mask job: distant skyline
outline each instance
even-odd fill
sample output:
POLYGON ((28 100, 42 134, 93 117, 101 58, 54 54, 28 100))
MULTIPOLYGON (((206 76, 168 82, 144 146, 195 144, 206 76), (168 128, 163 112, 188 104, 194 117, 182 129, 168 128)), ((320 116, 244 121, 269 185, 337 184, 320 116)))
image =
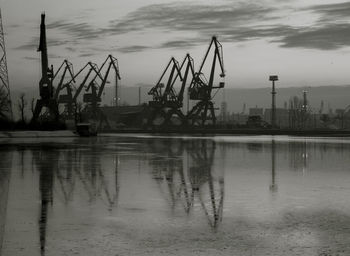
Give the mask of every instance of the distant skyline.
POLYGON ((173 56, 180 61, 188 51, 193 57, 197 68, 201 62, 212 35, 217 35, 223 46, 226 75, 226 87, 234 88, 266 87, 270 85, 267 77, 271 74, 279 75, 278 87, 305 86, 340 85, 350 84, 349 66, 350 68, 350 2, 322 0, 288 0, 236 1, 232 0, 212 1, 198 0, 194 1, 144 0, 124 1, 101 0, 97 1, 77 0, 72 1, 66 0, 57 1, 49 0, 2 0, 1 5, 11 87, 17 90, 24 87, 37 88, 40 77, 40 56, 37 52, 41 11, 45 10, 50 61, 57 69, 64 59, 71 60, 77 72, 88 60, 100 64, 104 59, 110 53, 119 59, 122 86, 152 85, 157 81, 169 59, 173 56))

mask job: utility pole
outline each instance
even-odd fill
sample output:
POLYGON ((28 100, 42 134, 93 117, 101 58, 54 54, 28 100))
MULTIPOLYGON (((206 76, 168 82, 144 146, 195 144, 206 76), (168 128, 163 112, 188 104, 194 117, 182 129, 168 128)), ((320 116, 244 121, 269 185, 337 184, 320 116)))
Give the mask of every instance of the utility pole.
POLYGON ((140 106, 141 104, 141 86, 139 86, 138 91, 138 95, 139 97, 138 98, 138 102, 140 106))
POLYGON ((4 33, 2 21, 1 8, 0 10, 0 62, 0 93, 4 93, 4 97, 0 97, 0 102, 4 107, 3 112, 4 113, 0 113, 0 118, 2 114, 8 118, 13 119, 13 117, 11 99, 8 72, 6 55, 5 44, 4 33), (1 102, 4 101, 6 102, 1 102))
POLYGON ((270 81, 272 81, 272 93, 271 91, 272 97, 271 115, 271 124, 272 128, 275 128, 276 126, 276 99, 275 81, 278 81, 278 76, 276 75, 270 75, 269 80, 270 81))

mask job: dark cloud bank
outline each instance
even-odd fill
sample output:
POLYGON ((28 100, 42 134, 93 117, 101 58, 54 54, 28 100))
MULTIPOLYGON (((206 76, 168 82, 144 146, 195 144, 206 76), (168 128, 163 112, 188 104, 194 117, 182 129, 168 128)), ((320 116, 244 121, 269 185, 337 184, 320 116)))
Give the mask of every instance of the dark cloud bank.
MULTIPOLYGON (((118 50, 125 53, 138 52, 150 49, 169 48, 189 48, 207 42, 212 35, 219 35, 221 42, 239 42, 260 39, 264 39, 274 43, 278 43, 281 47, 292 48, 302 48, 324 50, 338 49, 345 46, 350 46, 350 24, 349 20, 350 6, 348 2, 337 4, 317 5, 295 11, 302 11, 306 14, 317 14, 319 18, 312 27, 295 27, 277 23, 281 14, 277 3, 274 7, 261 3, 253 3, 248 1, 237 4, 229 2, 219 5, 197 5, 189 3, 155 4, 142 7, 130 13, 120 20, 113 20, 107 27, 99 29, 94 28, 88 23, 77 23, 66 21, 56 21, 48 25, 48 29, 55 29, 66 33, 69 40, 56 41, 56 45, 70 42, 72 44, 86 40, 93 40, 112 35, 120 35, 130 33, 145 33, 156 30, 162 33, 177 32, 186 32, 192 35, 192 38, 185 37, 151 46, 131 43, 130 46, 118 48, 118 50), (260 25, 267 22, 273 25, 260 25)), ((33 47, 33 41, 28 44, 18 47, 18 49, 28 49, 33 47)))

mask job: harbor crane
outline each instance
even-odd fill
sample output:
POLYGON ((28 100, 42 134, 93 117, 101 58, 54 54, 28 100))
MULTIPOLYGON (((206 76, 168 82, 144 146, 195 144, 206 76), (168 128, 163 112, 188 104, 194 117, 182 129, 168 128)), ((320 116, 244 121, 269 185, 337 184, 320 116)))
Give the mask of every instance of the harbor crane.
POLYGON ((54 75, 53 66, 49 67, 48 62, 48 57, 46 37, 45 14, 43 13, 41 14, 40 37, 40 42, 38 50, 41 54, 41 63, 42 75, 41 79, 39 83, 40 99, 37 100, 33 115, 32 122, 36 122, 44 106, 48 109, 49 113, 56 122, 59 120, 58 104, 54 96, 54 89, 52 84, 54 75))
POLYGON ((65 108, 61 116, 65 117, 68 119, 73 119, 75 115, 76 111, 77 100, 81 92, 86 85, 86 84, 96 73, 100 77, 101 81, 103 78, 99 72, 99 69, 97 65, 89 61, 85 66, 78 71, 68 82, 64 84, 60 87, 60 91, 66 89, 66 94, 58 95, 57 88, 56 90, 57 94, 56 98, 59 104, 64 104, 65 108), (83 75, 84 73, 85 75, 80 83, 76 89, 75 85, 77 82, 79 77, 83 75))
POLYGON ((68 60, 64 60, 63 62, 56 72, 53 77, 53 80, 55 80, 55 78, 59 76, 61 69, 62 71, 62 73, 61 78, 58 83, 55 90, 54 97, 57 101, 60 92, 65 89, 64 79, 65 79, 67 73, 67 71, 70 76, 70 77, 75 83, 74 76, 73 65, 68 60))
POLYGON ((210 120, 214 126, 216 123, 214 104, 212 100, 216 93, 212 95, 213 90, 223 88, 225 84, 222 80, 216 87, 214 84, 215 71, 216 67, 216 62, 219 62, 220 70, 220 77, 224 78, 225 76, 222 45, 218 41, 215 35, 212 39, 208 49, 198 72, 196 72, 193 78, 189 88, 189 94, 190 100, 194 100, 198 101, 196 105, 191 109, 187 115, 187 120, 189 124, 194 125, 205 125, 210 120), (206 80, 203 69, 209 54, 212 47, 214 48, 214 54, 210 72, 209 81, 206 80))
POLYGON ((180 65, 173 57, 169 62, 161 77, 156 85, 150 90, 148 94, 153 96, 153 101, 150 101, 149 104, 153 110, 151 116, 150 121, 153 121, 157 116, 161 116, 164 120, 163 125, 170 125, 172 117, 177 116, 183 125, 185 121, 185 116, 182 112, 184 94, 189 75, 194 76, 194 62, 192 57, 188 53, 180 65), (169 69, 172 64, 171 71, 168 78, 164 92, 161 91, 164 86, 162 80, 169 69), (179 93, 176 92, 174 87, 178 79, 181 83, 179 93), (185 68, 184 74, 182 73, 185 68))
POLYGON ((151 113, 148 122, 151 125, 153 125, 156 119, 160 116, 163 120, 163 125, 165 125, 165 120, 167 117, 170 104, 176 103, 176 94, 174 89, 174 85, 178 76, 182 79, 180 67, 178 62, 173 56, 168 63, 161 76, 156 84, 148 93, 148 95, 152 95, 153 100, 148 103, 151 108, 151 113), (166 83, 162 82, 166 79, 166 83), (164 88, 164 91, 161 90, 164 88))
POLYGON ((108 56, 101 66, 98 71, 93 78, 89 83, 85 89, 85 93, 83 96, 83 102, 87 104, 84 111, 91 118, 96 120, 99 119, 101 123, 105 119, 102 112, 99 110, 99 106, 104 89, 107 82, 108 77, 112 68, 114 69, 116 76, 116 81, 121 79, 120 75, 119 70, 118 60, 114 57, 112 55, 108 55, 108 56), (103 76, 101 75, 102 69, 107 67, 105 72, 103 76), (101 80, 99 85, 96 80, 98 76, 101 80))
MULTIPOLYGON (((64 83, 66 76, 67 75, 74 82, 75 82, 75 78, 74 74, 73 65, 68 60, 64 60, 54 75, 53 80, 53 81, 60 76, 60 78, 55 90, 54 94, 54 98, 59 105, 63 102, 60 101, 60 99, 65 96, 60 94, 64 89, 66 89, 66 95, 70 95, 71 96, 72 91, 68 84, 64 83)), ((65 104, 65 109, 62 114, 61 112, 59 117, 63 117, 64 119, 68 119, 71 117, 67 114, 73 111, 69 109, 72 106, 66 106, 65 104)))

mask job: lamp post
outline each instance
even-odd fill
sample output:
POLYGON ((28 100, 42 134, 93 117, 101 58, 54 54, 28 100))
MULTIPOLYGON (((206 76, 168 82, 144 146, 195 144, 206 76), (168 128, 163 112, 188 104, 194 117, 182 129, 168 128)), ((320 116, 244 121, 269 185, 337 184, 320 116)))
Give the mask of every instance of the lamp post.
POLYGON ((275 128, 276 126, 276 101, 275 97, 276 93, 275 86, 275 81, 278 81, 278 76, 276 75, 270 75, 269 77, 269 81, 272 81, 272 92, 271 90, 272 98, 271 115, 271 124, 272 128, 275 128))

